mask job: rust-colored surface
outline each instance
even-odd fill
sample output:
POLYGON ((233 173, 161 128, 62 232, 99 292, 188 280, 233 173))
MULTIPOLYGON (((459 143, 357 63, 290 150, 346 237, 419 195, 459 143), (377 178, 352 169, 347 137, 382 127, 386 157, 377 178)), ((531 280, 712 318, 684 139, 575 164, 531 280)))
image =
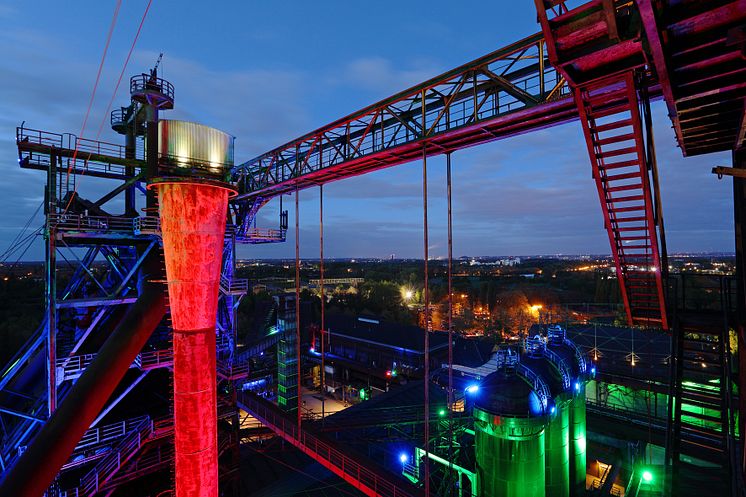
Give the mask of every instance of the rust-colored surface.
POLYGON ((173 323, 174 377, 174 401, 176 497, 216 497, 218 493, 215 327, 228 196, 228 189, 206 184, 183 182, 155 183, 158 196, 171 314, 173 323))

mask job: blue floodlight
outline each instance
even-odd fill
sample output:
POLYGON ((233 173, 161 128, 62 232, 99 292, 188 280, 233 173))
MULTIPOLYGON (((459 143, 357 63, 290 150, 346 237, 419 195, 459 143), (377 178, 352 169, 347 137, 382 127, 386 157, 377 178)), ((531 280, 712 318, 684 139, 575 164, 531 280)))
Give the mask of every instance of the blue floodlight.
POLYGON ((399 459, 402 464, 404 464, 408 462, 409 461, 409 457, 406 453, 402 453, 399 455, 399 459))
POLYGON ((576 381, 574 385, 574 387, 576 391, 580 391, 580 383, 576 381))
POLYGON ((466 392, 472 394, 476 393, 479 389, 479 385, 475 384, 472 384, 466 388, 466 392))

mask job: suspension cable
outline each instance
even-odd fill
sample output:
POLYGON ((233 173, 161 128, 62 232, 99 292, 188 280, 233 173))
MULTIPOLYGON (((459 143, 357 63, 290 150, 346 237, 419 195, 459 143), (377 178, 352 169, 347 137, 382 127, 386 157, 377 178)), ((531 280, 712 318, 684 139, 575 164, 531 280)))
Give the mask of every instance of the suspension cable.
MULTIPOLYGON (((447 395, 448 403, 447 414, 448 412, 449 442, 449 480, 453 472, 453 414, 452 410, 453 406, 453 299, 452 276, 452 261, 453 257, 452 244, 452 187, 451 164, 451 152, 446 153, 447 203, 447 226, 448 248, 448 272, 447 276, 448 296, 448 390, 447 395)), ((449 485, 449 495, 453 495, 453 485, 449 485)))
POLYGON ((429 444, 430 433, 429 396, 429 362, 430 358, 429 351, 429 299, 428 276, 429 241, 428 232, 428 206, 427 183, 427 157, 426 146, 423 145, 422 156, 423 188, 423 229, 424 251, 424 290, 423 294, 424 306, 424 318, 425 322, 424 331, 424 437, 425 463, 424 480, 425 497, 430 497, 429 444))
POLYGON ((302 406, 301 383, 301 347, 300 302, 300 263, 299 240, 299 191, 296 185, 295 192, 295 310, 296 332, 296 358, 297 364, 296 371, 297 375, 296 382, 297 406, 297 417, 298 437, 300 437, 300 433, 302 421, 302 406))
MULTIPOLYGON (((113 15, 107 35, 107 37, 94 84, 82 125, 78 136, 82 138, 86 128, 92 106, 94 102, 102 71, 118 16, 121 6, 122 0, 117 0, 116 6, 113 15)), ((69 180, 73 165, 77 159, 79 139, 76 136, 75 145, 72 157, 68 164, 65 181, 69 185, 69 180)), ((67 212, 75 195, 71 195, 63 211, 63 214, 67 212)), ((77 190, 77 184, 72 192, 75 193, 77 190)))
POLYGON ((31 216, 29 218, 13 240, 10 243, 8 247, 4 253, 0 256, 0 260, 4 260, 8 253, 15 250, 15 245, 20 242, 21 238, 25 235, 29 227, 38 214, 41 208, 44 204, 43 199, 42 201, 31 216))
POLYGON ((96 135, 96 140, 98 140, 100 136, 119 88, 129 62, 141 32, 143 25, 152 3, 152 0, 149 0, 141 19, 141 20, 120 73, 114 90, 108 104, 103 116, 96 135))
POLYGON ((322 407, 322 425, 325 417, 325 403, 326 393, 325 370, 325 306, 324 271, 324 239, 323 216, 323 185, 319 185, 319 235, 320 257, 320 296, 321 300, 320 313, 321 354, 321 380, 322 394, 321 399, 322 407))

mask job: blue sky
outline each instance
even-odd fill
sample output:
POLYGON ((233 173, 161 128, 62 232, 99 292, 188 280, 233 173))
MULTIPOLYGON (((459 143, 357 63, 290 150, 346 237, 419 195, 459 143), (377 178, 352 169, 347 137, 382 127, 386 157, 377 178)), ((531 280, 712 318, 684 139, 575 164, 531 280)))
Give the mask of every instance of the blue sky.
MULTIPOLYGON (((431 1, 357 3, 340 1, 214 2, 219 8, 206 3, 154 0, 125 78, 151 67, 159 52, 164 52, 162 75, 176 86, 176 108, 162 117, 199 121, 236 135, 236 161, 240 163, 353 111, 539 30, 532 3, 488 2, 470 6, 457 2, 431 1)), ((454 255, 609 253, 608 242, 580 126, 577 122, 454 153, 454 255)), ((4 249, 42 200, 44 175, 40 172, 19 170, 14 142, 15 127, 25 120, 28 127, 64 132, 79 133, 114 8, 115 1, 28 2, 0 0, 0 163, 4 169, 0 189, 0 252, 4 249)), ((421 164, 415 162, 325 186, 326 257, 422 257, 421 164)), ((684 159, 675 144, 662 101, 653 105, 669 251, 733 251, 732 190, 729 180, 718 181, 709 171, 713 165, 730 165, 727 153, 684 159)), ((85 136, 94 139, 102 119, 106 119, 100 139, 118 142, 104 113, 147 0, 128 0, 123 2, 85 136)), ((429 160, 431 256, 446 255, 445 160, 440 156, 429 160)), ((318 191, 301 191, 301 257, 318 257, 318 191)), ((287 244, 240 248, 240 257, 293 257, 292 229, 287 244)), ((82 196, 94 197, 106 188, 105 182, 83 177, 78 185, 82 196)), ((274 200, 260 212, 260 226, 277 226, 278 204, 274 200)), ((39 240, 27 253, 27 259, 43 259, 43 247, 39 240)), ((114 106, 128 102, 127 85, 123 83, 114 106)), ((292 228, 294 200, 285 196, 292 228)))

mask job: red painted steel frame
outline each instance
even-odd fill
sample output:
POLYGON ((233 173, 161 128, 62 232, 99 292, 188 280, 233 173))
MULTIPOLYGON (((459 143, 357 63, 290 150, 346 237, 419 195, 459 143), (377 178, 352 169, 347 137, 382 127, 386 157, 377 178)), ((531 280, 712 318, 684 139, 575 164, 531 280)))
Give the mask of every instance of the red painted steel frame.
POLYGON ((218 469, 215 332, 221 261, 225 229, 227 204, 230 190, 223 186, 203 182, 176 181, 153 183, 158 195, 161 225, 173 329, 174 366, 173 370, 174 396, 176 497, 218 497, 218 469))

